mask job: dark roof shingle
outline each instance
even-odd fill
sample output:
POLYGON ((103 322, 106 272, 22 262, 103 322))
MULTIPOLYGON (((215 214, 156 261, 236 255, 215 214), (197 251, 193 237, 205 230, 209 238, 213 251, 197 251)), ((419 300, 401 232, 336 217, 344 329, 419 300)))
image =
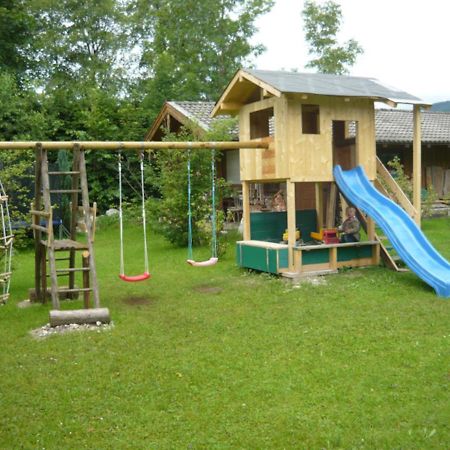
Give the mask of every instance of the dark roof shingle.
MULTIPOLYGON (((376 111, 375 118, 376 138, 377 142, 392 143, 408 143, 413 141, 413 115, 412 111, 404 110, 388 110, 382 109, 376 111)), ((450 143, 450 113, 440 112, 422 111, 421 116, 422 133, 421 140, 425 143, 450 143)))

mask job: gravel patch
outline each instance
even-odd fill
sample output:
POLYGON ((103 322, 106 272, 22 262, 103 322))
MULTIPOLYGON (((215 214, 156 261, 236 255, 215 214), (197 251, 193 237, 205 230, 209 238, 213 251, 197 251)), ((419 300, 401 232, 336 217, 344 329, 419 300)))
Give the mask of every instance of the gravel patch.
POLYGON ((100 322, 95 323, 97 324, 75 324, 63 325, 52 327, 48 323, 44 326, 30 331, 31 336, 36 339, 43 339, 53 335, 63 334, 75 332, 92 331, 99 333, 105 331, 111 330, 115 326, 112 322, 108 324, 104 324, 100 322))

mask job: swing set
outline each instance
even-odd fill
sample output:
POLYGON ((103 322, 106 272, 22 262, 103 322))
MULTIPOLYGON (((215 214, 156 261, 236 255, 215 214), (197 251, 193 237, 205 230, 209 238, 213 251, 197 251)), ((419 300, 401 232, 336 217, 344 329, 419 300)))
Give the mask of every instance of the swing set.
MULTIPOLYGON (((85 156, 85 150, 121 151, 141 149, 140 173, 144 246, 144 272, 137 275, 129 275, 125 274, 124 259, 122 193, 122 172, 121 161, 119 156, 119 183, 120 261, 120 279, 127 282, 136 282, 145 280, 151 277, 148 265, 148 254, 145 210, 144 167, 143 155, 146 150, 179 149, 220 149, 224 150, 268 148, 269 143, 255 140, 242 142, 162 142, 146 141, 142 142, 126 141, 122 142, 112 141, 0 141, 0 151, 15 150, 34 150, 36 159, 35 196, 31 212, 33 219, 32 228, 34 232, 35 248, 35 261, 34 292, 35 298, 45 303, 49 292, 53 308, 50 312, 50 325, 54 326, 72 323, 78 324, 110 322, 109 308, 101 308, 96 272, 94 252, 94 228, 89 200, 85 156), (68 193, 72 199, 72 211, 79 211, 79 197, 81 192, 83 216, 87 232, 87 243, 76 241, 76 226, 71 227, 70 239, 55 239, 52 227, 52 208, 51 193, 68 193), (65 172, 53 172, 48 169, 48 151, 69 150, 74 154, 72 170, 65 172), (84 298, 84 309, 60 311, 60 298, 69 297, 80 291, 84 298), (54 176, 68 175, 72 176, 72 188, 63 191, 51 189, 49 181, 49 175, 54 176), (59 286, 58 279, 60 275, 69 276, 69 287, 59 286), (82 275, 83 288, 76 287, 74 275, 79 271, 82 275), (82 267, 75 267, 75 254, 82 251, 82 267), (56 261, 69 261, 69 268, 58 268, 56 261), (56 257, 57 252, 69 252, 69 257, 56 257), (94 307, 90 307, 90 297, 93 293, 94 307), (47 276, 50 280, 50 293, 47 288, 47 276), (47 263, 50 270, 49 277, 47 273, 47 263)), ((213 151, 211 168, 212 180, 212 257, 206 261, 195 261, 192 256, 192 214, 190 202, 190 186, 188 211, 189 223, 188 264, 199 267, 217 264, 216 237, 214 152, 213 151)), ((189 165, 187 184, 191 185, 189 165)), ((5 270, 9 274, 9 262, 5 270)))
POLYGON ((120 269, 119 278, 126 282, 137 282, 149 279, 151 276, 149 272, 147 238, 146 222, 145 199, 144 176, 144 166, 143 162, 144 158, 144 154, 142 151, 139 156, 140 162, 140 171, 141 203, 141 217, 143 225, 144 253, 144 271, 142 274, 131 276, 125 274, 124 257, 123 209, 122 204, 123 204, 122 185, 122 155, 119 150, 118 161, 119 187, 119 217, 120 239, 120 269))
POLYGON ((212 234, 211 243, 212 256, 207 260, 203 261, 195 261, 193 258, 193 244, 192 221, 191 194, 191 159, 190 150, 188 150, 187 172, 188 182, 188 256, 187 263, 195 267, 205 267, 214 265, 218 262, 217 251, 216 215, 215 198, 215 151, 211 150, 211 196, 212 200, 211 225, 212 234))

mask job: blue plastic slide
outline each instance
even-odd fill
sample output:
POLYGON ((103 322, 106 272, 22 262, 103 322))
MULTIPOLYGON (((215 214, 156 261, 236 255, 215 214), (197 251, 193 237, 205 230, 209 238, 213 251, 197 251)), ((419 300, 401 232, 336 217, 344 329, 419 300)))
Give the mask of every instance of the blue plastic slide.
POLYGON ((430 243, 416 224, 405 211, 392 201, 381 194, 371 183, 364 172, 361 166, 344 172, 339 165, 334 168, 334 176, 339 188, 348 200, 367 214, 376 221, 406 265, 424 281, 435 289, 438 296, 450 298, 450 263, 441 256, 430 243))

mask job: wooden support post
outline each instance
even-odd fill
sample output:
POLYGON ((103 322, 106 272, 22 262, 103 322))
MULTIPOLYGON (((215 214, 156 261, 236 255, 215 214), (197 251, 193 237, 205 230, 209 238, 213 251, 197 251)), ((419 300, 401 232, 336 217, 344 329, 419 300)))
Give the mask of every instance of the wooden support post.
MULTIPOLYGON (((34 234, 35 260, 35 298, 42 303, 41 282, 41 263, 42 255, 41 236, 41 232, 35 229, 34 234)), ((41 189, 42 185, 41 180, 42 150, 42 146, 38 144, 35 149, 35 198, 31 210, 40 210, 41 206, 41 189)), ((39 222, 39 216, 33 216, 32 220, 34 225, 39 222)), ((44 291, 44 299, 46 293, 44 291)))
POLYGON ((294 271, 298 273, 300 273, 302 270, 302 251, 298 249, 294 252, 294 271))
POLYGON ((323 229, 323 194, 322 183, 316 181, 315 186, 315 205, 317 216, 317 226, 318 232, 322 227, 323 229))
POLYGON ((414 133, 413 138, 413 205, 417 212, 415 219, 416 223, 420 228, 421 222, 421 153, 421 114, 420 105, 414 105, 413 110, 414 133))
POLYGON ((380 244, 375 244, 377 245, 373 245, 372 250, 372 264, 375 265, 379 265, 380 263, 380 244))
POLYGON ((97 280, 95 262, 93 237, 91 232, 92 230, 92 225, 90 215, 90 207, 88 191, 87 178, 85 160, 85 153, 83 149, 80 153, 80 161, 79 166, 83 208, 87 232, 87 240, 89 251, 89 265, 91 274, 94 305, 95 308, 100 308, 100 303, 97 280))
POLYGON ((369 217, 367 217, 367 234, 368 240, 372 241, 376 239, 375 236, 375 222, 369 217))
POLYGON ((335 224, 336 206, 337 189, 336 185, 333 181, 330 185, 329 195, 327 207, 326 226, 328 228, 334 228, 335 224))
POLYGON ((293 252, 293 249, 296 243, 296 213, 295 190, 295 183, 288 180, 286 181, 287 203, 287 217, 288 239, 288 248, 289 270, 294 272, 295 268, 295 264, 293 252))
MULTIPOLYGON (((90 275, 88 270, 84 270, 82 275, 83 279, 83 289, 86 289, 90 287, 90 275)), ((89 267, 89 252, 85 250, 82 254, 82 265, 83 269, 88 269, 89 267)), ((84 300, 84 308, 87 309, 90 307, 90 291, 86 290, 84 292, 83 290, 84 300)))
POLYGON ((329 259, 330 269, 333 270, 337 270, 337 247, 330 247, 329 254, 329 259))
MULTIPOLYGON (((41 278, 41 284, 42 288, 40 294, 40 300, 43 304, 47 302, 47 254, 46 247, 42 245, 40 246, 41 250, 41 278)), ((36 293, 36 297, 38 295, 37 291, 36 293)))
POLYGON ((250 202, 249 181, 242 181, 243 208, 243 240, 251 240, 250 225, 250 202))
POLYGON ((346 220, 346 216, 345 212, 347 207, 349 206, 345 197, 340 193, 339 193, 341 208, 341 223, 342 223, 346 220))
POLYGON ((45 211, 50 213, 47 226, 48 230, 47 240, 48 250, 47 249, 50 268, 51 286, 51 291, 52 305, 54 309, 58 310, 60 306, 58 291, 58 284, 56 272, 55 251, 53 245, 54 238, 52 208, 50 196, 50 189, 48 171, 48 162, 47 151, 43 149, 42 154, 41 173, 44 205, 45 211))

